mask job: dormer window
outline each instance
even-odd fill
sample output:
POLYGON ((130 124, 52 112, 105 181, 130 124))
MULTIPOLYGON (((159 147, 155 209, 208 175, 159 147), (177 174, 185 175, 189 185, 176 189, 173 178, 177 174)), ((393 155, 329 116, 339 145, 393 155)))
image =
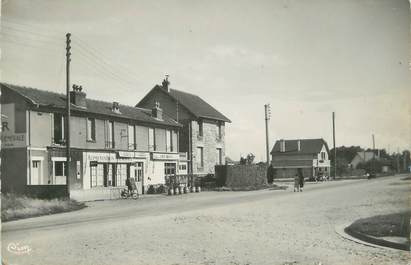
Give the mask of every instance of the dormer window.
POLYGON ((113 102, 112 109, 113 112, 117 114, 121 114, 119 107, 119 103, 117 102, 113 102))

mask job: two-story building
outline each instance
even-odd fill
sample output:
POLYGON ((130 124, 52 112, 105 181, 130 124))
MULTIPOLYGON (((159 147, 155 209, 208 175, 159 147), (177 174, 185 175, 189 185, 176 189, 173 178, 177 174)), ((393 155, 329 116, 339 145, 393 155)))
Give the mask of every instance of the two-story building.
POLYGON ((290 178, 295 176, 300 168, 301 169, 304 177, 307 178, 311 178, 320 174, 326 176, 330 176, 330 170, 329 149, 327 143, 322 139, 307 139, 285 140, 277 140, 271 152, 272 158, 271 164, 274 170, 274 176, 278 178, 290 178))
MULTIPOLYGON (((79 200, 117 197, 119 188, 124 188, 127 178, 135 178, 140 192, 146 190, 149 185, 164 184, 167 176, 177 174, 187 174, 187 154, 179 153, 178 133, 182 126, 172 118, 165 114, 158 103, 147 109, 123 105, 116 102, 104 102, 87 98, 81 87, 75 87, 70 93, 71 105, 70 130, 71 159, 68 180, 71 197, 79 200)), ((2 191, 29 194, 40 189, 46 190, 54 185, 67 185, 65 136, 66 124, 66 95, 20 86, 2 84, 1 110, 4 117, 2 115, 2 162, 1 166, 2 180, 2 191)))
POLYGON ((167 77, 163 81, 161 86, 157 85, 152 89, 148 93, 136 106, 145 108, 150 106, 155 102, 160 102, 163 108, 165 113, 183 125, 179 135, 179 147, 181 152, 187 152, 189 161, 188 173, 203 176, 209 174, 214 174, 215 169, 215 165, 225 164, 225 129, 226 123, 230 123, 230 120, 201 98, 199 96, 170 88, 170 84, 167 77))

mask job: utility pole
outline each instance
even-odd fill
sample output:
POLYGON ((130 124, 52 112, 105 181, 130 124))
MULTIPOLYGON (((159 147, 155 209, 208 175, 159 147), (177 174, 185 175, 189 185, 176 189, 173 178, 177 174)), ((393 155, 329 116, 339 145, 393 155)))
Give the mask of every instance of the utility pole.
POLYGON ((270 104, 266 104, 264 105, 265 111, 265 120, 266 138, 266 154, 267 168, 270 164, 269 149, 269 137, 268 122, 270 119, 271 113, 270 104))
POLYGON ((401 173, 400 172, 400 163, 399 159, 400 155, 399 151, 399 147, 397 147, 397 154, 396 158, 397 162, 396 160, 397 164, 397 174, 401 173))
POLYGON ((373 160, 371 164, 371 173, 373 173, 374 175, 375 171, 374 173, 375 167, 375 139, 374 134, 372 134, 373 148, 373 160))
POLYGON ((332 116, 333 132, 333 141, 334 157, 334 179, 336 178, 337 164, 337 154, 335 140, 335 112, 332 112, 332 116))
POLYGON ((67 105, 66 110, 67 111, 66 116, 66 178, 67 192, 69 199, 70 197, 70 187, 69 183, 70 169, 70 160, 71 162, 70 153, 70 71, 71 51, 70 53, 71 48, 70 44, 71 42, 71 38, 70 40, 71 34, 67 32, 66 37, 66 107, 67 105))

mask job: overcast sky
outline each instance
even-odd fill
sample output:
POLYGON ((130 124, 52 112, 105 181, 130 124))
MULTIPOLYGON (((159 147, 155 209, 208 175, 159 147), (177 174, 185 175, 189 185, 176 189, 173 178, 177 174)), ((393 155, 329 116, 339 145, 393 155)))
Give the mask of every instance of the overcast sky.
POLYGON ((411 150, 411 90, 408 58, 410 51, 409 4, 407 0, 333 0, 319 0, 197 1, 193 0, 155 1, 112 1, 106 0, 64 1, 2 0, 1 76, 2 81, 65 93, 65 32, 72 32, 72 82, 82 85, 89 98, 134 105, 156 84, 160 84, 165 74, 170 74, 171 87, 199 95, 233 121, 226 128, 226 154, 235 160, 249 152, 255 153, 257 160, 265 159, 264 103, 271 103, 272 117, 269 124, 271 147, 276 139, 324 138, 332 148, 332 112, 336 111, 336 145, 372 147, 371 135, 375 134, 377 147, 387 149, 392 152, 406 148, 411 150))

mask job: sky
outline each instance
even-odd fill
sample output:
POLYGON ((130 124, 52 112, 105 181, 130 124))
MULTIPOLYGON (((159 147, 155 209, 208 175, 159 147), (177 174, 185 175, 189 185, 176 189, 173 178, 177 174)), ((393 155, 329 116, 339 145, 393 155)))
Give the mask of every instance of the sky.
POLYGON ((384 148, 391 153, 411 148, 411 85, 409 57, 410 51, 410 10, 408 0, 311 0, 259 0, 255 1, 235 0, 204 1, 190 0, 137 1, 127 0, 112 1, 106 0, 71 1, 52 0, 3 0, 1 14, 1 80, 5 82, 65 93, 65 32, 71 32, 72 39, 71 83, 82 85, 89 98, 120 102, 134 106, 154 85, 160 84, 166 73, 170 75, 171 88, 197 94, 233 121, 226 126, 226 154, 236 160, 250 152, 256 155, 256 161, 265 160, 265 137, 264 104, 270 104, 272 114, 269 123, 270 148, 277 139, 324 138, 332 148, 332 112, 336 113, 336 145, 371 147, 374 133, 377 148, 384 148))

